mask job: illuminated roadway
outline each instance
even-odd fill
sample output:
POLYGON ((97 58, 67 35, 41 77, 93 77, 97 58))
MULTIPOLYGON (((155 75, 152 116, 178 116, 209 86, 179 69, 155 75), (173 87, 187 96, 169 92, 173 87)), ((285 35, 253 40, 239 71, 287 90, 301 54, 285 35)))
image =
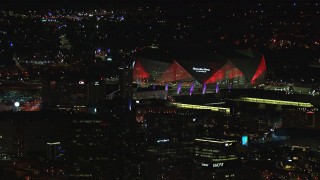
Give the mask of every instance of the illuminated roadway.
POLYGON ((38 90, 42 89, 42 85, 39 83, 33 83, 31 84, 0 84, 0 89, 3 90, 17 90, 24 89, 22 90, 27 89, 33 89, 38 90))

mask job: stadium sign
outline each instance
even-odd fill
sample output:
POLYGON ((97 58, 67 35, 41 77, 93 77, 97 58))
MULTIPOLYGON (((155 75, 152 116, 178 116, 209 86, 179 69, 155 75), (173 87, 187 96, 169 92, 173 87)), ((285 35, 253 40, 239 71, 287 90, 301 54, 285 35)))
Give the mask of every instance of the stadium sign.
POLYGON ((210 72, 210 69, 206 68, 201 68, 193 67, 193 70, 197 72, 204 73, 210 72))

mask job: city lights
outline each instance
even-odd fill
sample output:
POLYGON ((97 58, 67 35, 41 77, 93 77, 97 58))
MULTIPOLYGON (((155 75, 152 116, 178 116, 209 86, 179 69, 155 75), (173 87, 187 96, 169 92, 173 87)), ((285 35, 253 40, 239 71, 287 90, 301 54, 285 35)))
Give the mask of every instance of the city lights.
POLYGON ((49 0, 5 0, 0 9, 0 179, 191 179, 319 179, 320 173, 320 20, 319 2, 313 0, 295 1, 219 1, 119 0, 84 0, 78 1, 64 0, 62 4, 49 0))
POLYGON ((15 102, 14 105, 15 107, 19 107, 20 106, 20 102, 15 102))

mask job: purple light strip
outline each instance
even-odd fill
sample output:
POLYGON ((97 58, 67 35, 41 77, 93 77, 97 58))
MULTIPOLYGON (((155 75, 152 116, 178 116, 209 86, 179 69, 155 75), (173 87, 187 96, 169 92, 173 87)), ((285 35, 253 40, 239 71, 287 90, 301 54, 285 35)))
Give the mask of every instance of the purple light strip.
POLYGON ((179 94, 181 90, 181 83, 178 83, 177 92, 177 94, 179 94))
POLYGON ((189 95, 191 95, 194 89, 194 83, 192 83, 190 88, 189 95))
POLYGON ((205 94, 206 92, 206 84, 204 82, 202 90, 202 94, 205 94))

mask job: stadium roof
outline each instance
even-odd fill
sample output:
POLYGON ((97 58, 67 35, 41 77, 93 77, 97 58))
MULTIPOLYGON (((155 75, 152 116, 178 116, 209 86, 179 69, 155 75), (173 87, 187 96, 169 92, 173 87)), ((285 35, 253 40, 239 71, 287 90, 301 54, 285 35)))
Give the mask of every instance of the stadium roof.
MULTIPOLYGON (((235 50, 229 51, 227 50, 219 52, 211 52, 205 49, 197 50, 190 49, 166 50, 146 48, 140 51, 136 54, 137 59, 142 65, 148 73, 155 72, 163 72, 167 76, 165 72, 169 73, 186 71, 182 73, 186 78, 190 76, 201 83, 213 83, 222 79, 228 72, 232 79, 232 77, 244 76, 249 82, 253 83, 266 69, 265 61, 263 55, 257 52, 248 50, 235 50)), ((173 80, 179 80, 178 78, 173 80)))

